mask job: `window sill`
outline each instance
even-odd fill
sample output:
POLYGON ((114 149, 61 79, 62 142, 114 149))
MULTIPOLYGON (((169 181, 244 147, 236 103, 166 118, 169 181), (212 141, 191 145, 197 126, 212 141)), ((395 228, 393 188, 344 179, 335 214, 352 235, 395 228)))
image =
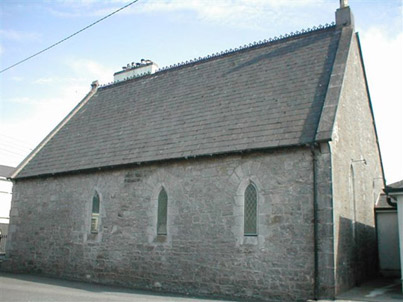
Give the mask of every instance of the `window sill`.
POLYGON ((159 243, 163 243, 167 242, 167 235, 165 234, 158 234, 155 238, 154 242, 159 243))
POLYGON ((245 235, 243 238, 243 244, 246 245, 258 245, 258 235, 245 235))
POLYGON ((97 233, 90 232, 87 236, 87 240, 91 242, 98 242, 100 241, 102 236, 101 233, 97 232, 97 233))

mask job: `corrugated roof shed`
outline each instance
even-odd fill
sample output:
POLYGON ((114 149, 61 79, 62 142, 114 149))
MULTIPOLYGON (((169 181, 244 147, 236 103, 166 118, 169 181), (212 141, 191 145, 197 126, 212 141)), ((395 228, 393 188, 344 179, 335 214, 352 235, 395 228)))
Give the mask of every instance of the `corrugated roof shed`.
POLYGON ((314 141, 320 118, 333 65, 341 34, 341 30, 333 26, 250 47, 226 54, 158 72, 154 74, 133 79, 100 88, 82 104, 64 125, 46 143, 37 149, 18 174, 17 178, 51 174, 120 165, 224 153, 307 144, 314 141))

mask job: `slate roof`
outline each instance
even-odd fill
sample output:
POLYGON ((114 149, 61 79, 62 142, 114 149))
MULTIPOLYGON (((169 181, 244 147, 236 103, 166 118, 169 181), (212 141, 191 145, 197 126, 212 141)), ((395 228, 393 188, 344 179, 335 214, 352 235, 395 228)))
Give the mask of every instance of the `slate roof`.
POLYGON ((271 148, 302 145, 314 142, 341 33, 341 29, 331 26, 326 28, 253 46, 226 54, 168 69, 149 75, 99 88, 44 145, 38 148, 18 173, 17 178, 34 176, 129 164, 271 148))
POLYGON ((388 185, 387 187, 395 189, 403 188, 403 180, 396 182, 388 185))
POLYGON ((388 193, 394 193, 403 192, 403 180, 387 185, 384 191, 388 193))
POLYGON ((15 168, 10 166, 2 165, 0 165, 0 177, 4 177, 5 178, 10 177, 13 172, 14 172, 15 168))

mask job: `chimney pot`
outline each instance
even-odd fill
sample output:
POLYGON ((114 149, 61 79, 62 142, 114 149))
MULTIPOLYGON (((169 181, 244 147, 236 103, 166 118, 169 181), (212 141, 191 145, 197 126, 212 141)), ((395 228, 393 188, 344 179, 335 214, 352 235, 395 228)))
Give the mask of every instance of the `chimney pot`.
POLYGON ((348 7, 348 0, 340 0, 340 8, 343 8, 348 7))
POLYGON ((92 82, 91 85, 92 89, 94 89, 98 87, 99 85, 99 84, 98 80, 96 80, 92 82))

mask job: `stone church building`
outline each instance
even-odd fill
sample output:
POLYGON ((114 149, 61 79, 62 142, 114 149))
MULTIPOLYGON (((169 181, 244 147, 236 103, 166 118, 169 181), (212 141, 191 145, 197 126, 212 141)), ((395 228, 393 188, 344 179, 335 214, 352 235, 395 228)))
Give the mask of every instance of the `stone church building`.
POLYGON ((14 187, 6 261, 2 265, 3 270, 40 273, 56 277, 175 293, 235 299, 277 301, 301 301, 318 298, 330 298, 372 276, 376 269, 376 239, 374 225, 374 204, 383 187, 383 170, 358 36, 355 32, 350 7, 342 6, 336 13, 336 23, 269 40, 159 70, 153 62, 146 60, 115 73, 116 82, 103 86, 93 83, 91 91, 24 161, 12 176, 14 187))

